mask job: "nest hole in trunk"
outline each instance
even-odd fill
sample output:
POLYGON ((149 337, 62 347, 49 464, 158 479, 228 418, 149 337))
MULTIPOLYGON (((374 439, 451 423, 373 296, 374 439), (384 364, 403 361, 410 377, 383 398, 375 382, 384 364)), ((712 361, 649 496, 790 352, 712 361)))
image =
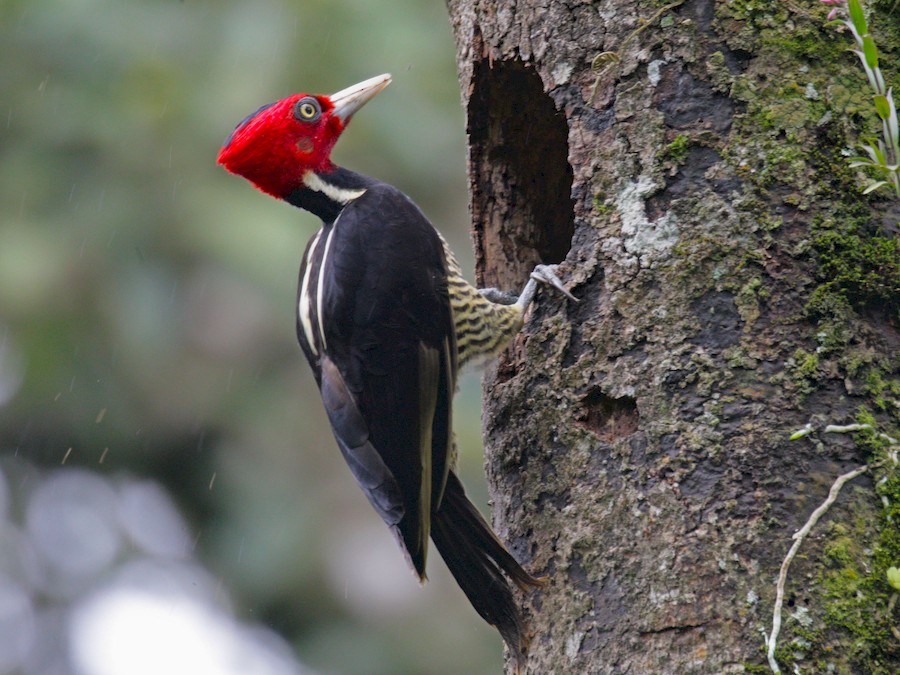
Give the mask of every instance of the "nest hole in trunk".
POLYGON ((485 59, 475 64, 468 110, 468 132, 470 136, 470 181, 475 242, 478 254, 476 271, 480 284, 518 291, 524 284, 535 265, 559 263, 565 258, 571 246, 574 229, 574 204, 571 194, 574 171, 568 161, 568 127, 564 114, 557 109, 535 68, 520 59, 500 61, 485 59))

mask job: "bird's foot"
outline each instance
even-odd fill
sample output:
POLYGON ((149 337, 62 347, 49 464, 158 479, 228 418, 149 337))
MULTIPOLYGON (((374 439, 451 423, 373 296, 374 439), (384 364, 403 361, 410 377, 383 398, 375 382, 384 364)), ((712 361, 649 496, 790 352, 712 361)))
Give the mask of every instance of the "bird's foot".
POLYGON ((502 291, 494 287, 478 289, 478 292, 490 302, 502 305, 517 305, 523 314, 532 303, 539 284, 550 286, 563 294, 569 299, 577 303, 581 302, 567 290, 555 272, 559 266, 539 264, 534 268, 526 285, 518 296, 514 293, 502 291))
POLYGON ((530 276, 533 279, 540 283, 553 287, 572 301, 578 303, 580 301, 566 289, 562 282, 556 274, 557 265, 548 265, 540 264, 535 267, 530 276))
POLYGON ((504 305, 511 305, 517 303, 518 297, 515 293, 507 291, 502 291, 494 287, 478 289, 478 292, 488 300, 494 303, 504 305))

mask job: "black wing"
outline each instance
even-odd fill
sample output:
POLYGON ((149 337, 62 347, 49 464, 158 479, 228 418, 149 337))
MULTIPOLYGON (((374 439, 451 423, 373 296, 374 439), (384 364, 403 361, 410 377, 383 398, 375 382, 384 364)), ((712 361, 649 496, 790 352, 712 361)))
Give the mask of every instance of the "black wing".
POLYGON ((316 244, 311 247, 304 268, 314 271, 306 285, 312 306, 306 316, 315 339, 310 347, 298 325, 304 349, 317 375, 326 411, 345 459, 373 506, 395 531, 420 578, 424 572, 431 517, 446 480, 451 439, 451 399, 455 388, 456 346, 447 288, 447 268, 440 239, 423 214, 403 193, 380 183, 346 206, 332 225, 326 225, 316 244))

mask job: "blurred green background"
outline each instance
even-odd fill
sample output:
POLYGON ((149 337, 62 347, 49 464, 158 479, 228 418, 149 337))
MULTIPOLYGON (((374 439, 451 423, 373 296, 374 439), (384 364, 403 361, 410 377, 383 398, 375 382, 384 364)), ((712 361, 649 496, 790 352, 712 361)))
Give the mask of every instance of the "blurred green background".
MULTIPOLYGON (((293 333, 297 268, 306 242, 320 225, 314 217, 263 195, 214 164, 218 149, 237 121, 261 105, 298 91, 329 93, 384 71, 393 73, 394 84, 356 116, 333 155, 336 162, 395 184, 418 202, 471 270, 465 178, 465 138, 450 29, 444 4, 435 0, 264 0, 260 1, 164 0, 0 0, 0 448, 7 485, 6 548, 28 547, 29 497, 40 483, 74 468, 86 469, 114 487, 124 480, 159 480, 187 520, 192 554, 217 582, 216 594, 238 621, 269 626, 286 638, 298 660, 322 673, 480 673, 500 671, 501 641, 476 615, 433 552, 427 587, 419 588, 391 537, 344 467, 293 333)), ((468 374, 458 398, 456 423, 464 478, 474 499, 484 506, 478 380, 468 374)), ((123 545, 102 571, 52 600, 59 612, 105 581, 129 551, 123 545)), ((38 585, 24 584, 36 609, 52 603, 38 585)))

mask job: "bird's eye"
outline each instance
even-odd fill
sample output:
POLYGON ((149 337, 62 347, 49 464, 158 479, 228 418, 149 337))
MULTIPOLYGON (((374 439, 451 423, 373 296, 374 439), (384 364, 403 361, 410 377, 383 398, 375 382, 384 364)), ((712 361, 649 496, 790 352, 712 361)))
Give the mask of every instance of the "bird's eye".
POLYGON ((294 113, 296 118, 301 121, 310 122, 317 120, 321 114, 321 110, 318 101, 314 98, 308 97, 296 102, 294 113))

